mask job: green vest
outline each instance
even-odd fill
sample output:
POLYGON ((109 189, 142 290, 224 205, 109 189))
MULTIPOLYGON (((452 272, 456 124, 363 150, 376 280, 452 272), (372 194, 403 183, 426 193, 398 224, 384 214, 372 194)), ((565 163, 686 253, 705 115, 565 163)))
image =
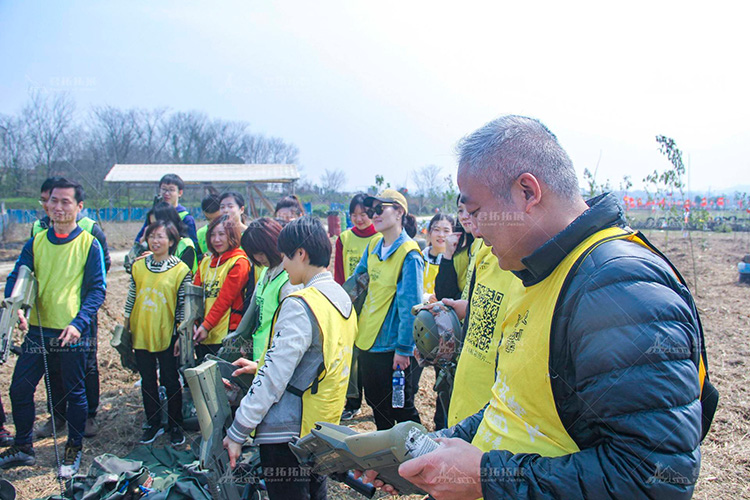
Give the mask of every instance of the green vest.
MULTIPOLYGON (((189 248, 193 248, 195 251, 195 246, 192 240, 193 239, 182 237, 178 243, 175 253, 176 256, 181 259, 183 254, 189 248)), ((197 253, 196 253, 190 266, 190 269, 193 274, 195 274, 197 267, 197 253)))
POLYGON ((197 237, 199 246, 200 254, 204 254, 208 252, 207 241, 206 237, 207 235, 208 224, 197 230, 197 237))
POLYGON ((81 306, 81 292, 86 263, 94 238, 91 234, 84 231, 70 241, 64 244, 53 244, 48 240, 47 229, 35 235, 33 241, 34 273, 38 281, 38 292, 36 304, 39 311, 39 322, 36 311, 30 311, 28 323, 54 329, 64 329, 77 315, 81 306))
POLYGON ((256 287, 255 294, 255 298, 258 315, 258 324, 253 336, 253 360, 257 360, 263 357, 269 342, 269 337, 274 316, 280 302, 280 295, 282 287, 288 282, 289 278, 287 272, 283 271, 270 281, 266 282, 265 278, 269 268, 263 268, 256 287))
POLYGON ((188 214, 189 216, 189 212, 185 210, 186 211, 182 211, 178 212, 178 214, 181 220, 185 220, 184 219, 188 214))

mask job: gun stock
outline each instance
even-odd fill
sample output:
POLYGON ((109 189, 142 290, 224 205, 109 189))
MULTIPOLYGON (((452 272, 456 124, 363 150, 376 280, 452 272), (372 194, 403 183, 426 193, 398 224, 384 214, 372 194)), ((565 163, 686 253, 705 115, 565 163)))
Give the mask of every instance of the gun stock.
POLYGON ((426 430, 419 424, 412 422, 402 422, 388 430, 360 434, 348 427, 319 421, 309 435, 290 443, 290 448, 301 464, 311 466, 314 473, 321 474, 344 479, 341 475, 353 469, 378 471, 380 480, 395 487, 401 495, 425 494, 425 492, 401 477, 398 473, 398 467, 405 461, 435 450, 439 445, 427 435, 426 430))
POLYGON ((131 248, 124 258, 124 262, 123 265, 127 273, 131 273, 133 264, 140 255, 144 252, 148 250, 147 242, 136 242, 131 248))
POLYGON ((22 264, 19 269, 16 281, 11 294, 8 298, 3 300, 0 309, 0 364, 4 364, 8 359, 11 350, 16 351, 13 345, 13 333, 15 328, 19 321, 18 315, 18 311, 22 310, 27 317, 29 312, 33 306, 36 299, 38 286, 37 281, 31 269, 22 264))
POLYGON ((180 324, 177 329, 180 335, 178 340, 180 348, 179 362, 182 369, 190 368, 196 366, 195 355, 195 351, 193 339, 193 325, 198 321, 202 320, 204 313, 204 300, 202 287, 194 285, 187 285, 186 292, 184 310, 184 319, 180 324))
POLYGON ((230 467, 228 453, 223 447, 223 439, 228 428, 232 423, 232 416, 231 411, 224 388, 219 367, 216 361, 209 360, 196 367, 185 370, 184 374, 190 389, 194 401, 202 436, 199 454, 199 465, 202 470, 207 472, 206 477, 212 498, 227 500, 240 500, 240 495, 230 467))
POLYGON ((124 326, 118 324, 112 333, 112 337, 110 340, 110 345, 119 353, 122 366, 136 373, 138 373, 137 365, 135 360, 135 356, 132 344, 132 334, 130 331, 126 331, 124 326))

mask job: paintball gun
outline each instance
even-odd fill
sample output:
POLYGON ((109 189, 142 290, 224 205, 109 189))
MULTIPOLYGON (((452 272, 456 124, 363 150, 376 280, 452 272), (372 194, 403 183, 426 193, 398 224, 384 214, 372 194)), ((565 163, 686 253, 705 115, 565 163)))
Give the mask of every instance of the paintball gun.
POLYGON ((27 315, 32 307, 36 298, 37 292, 37 281, 29 267, 22 265, 19 269, 15 284, 12 292, 10 296, 2 301, 0 308, 0 364, 4 364, 8 359, 10 351, 20 354, 20 348, 13 346, 13 331, 19 320, 17 311, 22 310, 27 315))
POLYGON ((110 345, 119 353, 122 366, 134 372, 138 373, 138 370, 132 344, 132 333, 123 326, 118 324, 115 327, 110 340, 110 345))
POLYGON ((184 318, 177 328, 179 335, 179 363, 183 370, 195 366, 195 353, 193 337, 193 325, 198 321, 202 320, 204 315, 204 305, 203 288, 199 286, 188 284, 186 288, 184 307, 184 318))
POLYGON ((369 273, 365 272, 356 275, 352 275, 342 286, 349 296, 357 314, 359 315, 366 299, 369 285, 369 273))
POLYGON ((334 479, 343 482, 370 498, 374 493, 373 487, 353 478, 349 473, 352 469, 363 470, 374 470, 378 472, 378 479, 393 486, 403 495, 426 493, 400 476, 397 471, 401 463, 433 451, 440 445, 429 437, 423 426, 414 422, 402 422, 390 429, 360 434, 348 427, 319 421, 311 433, 290 443, 290 448, 301 464, 312 467, 312 472, 323 475, 329 475, 334 479))
POLYGON ((136 260, 143 252, 148 251, 148 246, 146 242, 136 242, 131 248, 124 258, 124 267, 127 273, 131 273, 133 264, 136 260))
POLYGON ((184 374, 190 388, 198 417, 202 439, 199 452, 199 468, 206 473, 206 478, 211 496, 215 499, 232 500, 240 500, 240 493, 232 474, 228 453, 223 447, 223 440, 227 429, 231 426, 233 418, 222 380, 218 362, 209 360, 196 367, 185 369, 184 374))

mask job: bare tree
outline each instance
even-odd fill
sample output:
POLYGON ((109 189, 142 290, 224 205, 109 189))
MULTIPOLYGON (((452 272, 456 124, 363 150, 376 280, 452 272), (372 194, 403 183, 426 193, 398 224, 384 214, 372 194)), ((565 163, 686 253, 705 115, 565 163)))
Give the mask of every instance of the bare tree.
POLYGON ((347 177, 344 171, 339 169, 331 171, 326 169, 321 179, 321 187, 325 192, 332 193, 338 192, 343 188, 347 181, 347 177))
POLYGON ((215 130, 205 114, 196 112, 178 112, 171 116, 164 129, 168 134, 168 153, 172 163, 198 164, 210 162, 210 154, 215 136, 215 130))
POLYGON ((28 155, 29 153, 27 135, 24 122, 18 117, 6 115, 0 115, 0 173, 5 187, 13 186, 17 193, 23 185, 23 171, 28 167, 28 155))
POLYGON ((214 130, 215 136, 214 143, 216 159, 216 163, 244 163, 245 148, 244 139, 248 125, 246 122, 214 120, 214 130))
POLYGON ((418 194, 429 198, 439 193, 444 184, 444 180, 441 167, 434 165, 426 165, 413 172, 412 178, 416 185, 418 194))
POLYGON ((443 177, 441 167, 434 165, 426 165, 413 172, 412 178, 417 187, 416 191, 419 196, 419 205, 418 210, 422 211, 427 204, 433 204, 438 202, 442 194, 442 190, 445 185, 445 178, 443 177))
POLYGON ((49 96, 45 95, 41 90, 34 90, 31 95, 31 102, 23 109, 22 116, 28 131, 29 142, 34 153, 35 163, 44 167, 45 175, 50 177, 53 163, 59 160, 63 153, 62 149, 64 136, 72 125, 75 108, 74 102, 67 93, 60 93, 49 96))

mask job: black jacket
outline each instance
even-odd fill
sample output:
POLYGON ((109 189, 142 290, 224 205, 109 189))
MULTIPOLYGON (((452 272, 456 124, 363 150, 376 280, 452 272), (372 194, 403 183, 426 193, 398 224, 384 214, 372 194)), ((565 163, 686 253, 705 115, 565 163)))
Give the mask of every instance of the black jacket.
MULTIPOLYGON (((613 240, 597 246, 573 273, 558 300, 552 324, 549 367, 552 389, 560 418, 581 452, 555 458, 497 450, 484 454, 481 465, 484 498, 690 498, 700 469, 701 410, 698 365, 701 348, 697 310, 689 292, 675 277, 666 261, 641 245, 623 240, 613 240)), ((517 273, 527 287, 544 279, 576 245, 595 232, 606 227, 625 226, 622 211, 613 195, 606 194, 589 201, 590 209, 523 261, 526 269, 517 273)), ((482 419, 483 410, 453 427, 448 434, 470 441, 482 419)))

